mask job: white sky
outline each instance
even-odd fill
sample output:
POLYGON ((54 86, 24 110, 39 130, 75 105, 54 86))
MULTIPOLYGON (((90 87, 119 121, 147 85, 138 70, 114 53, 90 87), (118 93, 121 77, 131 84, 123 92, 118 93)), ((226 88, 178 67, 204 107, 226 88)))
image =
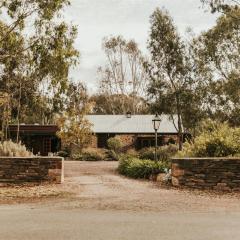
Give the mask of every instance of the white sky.
POLYGON ((76 43, 76 47, 81 53, 80 65, 71 72, 71 76, 74 81, 82 81, 86 83, 90 93, 96 90, 98 84, 97 81, 97 75, 96 73, 98 66, 103 65, 105 60, 101 46, 103 37, 113 35, 121 35, 127 39, 135 39, 142 51, 147 54, 146 44, 148 37, 150 27, 149 22, 149 18, 156 7, 163 7, 169 11, 174 20, 175 24, 178 28, 179 31, 183 36, 188 26, 191 27, 195 33, 199 33, 211 27, 214 23, 216 19, 216 16, 206 12, 202 7, 200 0, 72 0, 72 5, 66 9, 65 14, 67 20, 78 26, 78 37, 76 43))

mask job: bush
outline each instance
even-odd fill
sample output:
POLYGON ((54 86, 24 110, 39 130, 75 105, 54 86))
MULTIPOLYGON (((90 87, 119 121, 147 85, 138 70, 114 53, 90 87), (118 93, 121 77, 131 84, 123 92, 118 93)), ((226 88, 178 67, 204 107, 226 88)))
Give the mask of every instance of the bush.
POLYGON ((2 143, 0 143, 0 156, 13 157, 29 157, 33 155, 31 152, 27 151, 26 147, 20 143, 15 143, 11 141, 5 141, 2 143))
POLYGON ((209 122, 210 126, 205 125, 202 132, 195 138, 194 142, 188 142, 184 144, 183 151, 178 153, 178 156, 183 157, 221 157, 234 156, 240 153, 240 128, 232 128, 226 123, 217 123, 209 122))
POLYGON ((129 157, 130 156, 138 158, 139 157, 139 153, 134 149, 130 149, 129 150, 128 149, 126 153, 129 157))
POLYGON ((66 150, 61 150, 63 151, 60 151, 56 154, 59 156, 65 158, 70 157, 70 152, 66 150))
POLYGON ((163 163, 161 162, 157 162, 150 160, 143 160, 136 158, 128 156, 125 156, 120 160, 118 168, 119 173, 126 176, 137 179, 139 178, 144 179, 149 179, 151 175, 156 174, 163 173, 165 169, 165 167, 163 163))
POLYGON ((113 150, 107 150, 106 153, 107 156, 106 157, 104 160, 113 161, 119 161, 120 156, 121 155, 117 153, 113 150))
MULTIPOLYGON (((165 162, 170 160, 178 151, 178 147, 175 145, 167 145, 165 146, 159 147, 157 150, 157 158, 159 161, 163 161, 165 162)), ((154 160, 155 154, 155 148, 146 148, 141 150, 140 150, 139 154, 139 158, 142 159, 147 159, 154 160)))
POLYGON ((103 161, 105 157, 104 152, 99 149, 87 148, 88 149, 83 149, 81 153, 78 153, 73 155, 73 159, 79 161, 103 161))
POLYGON ((114 138, 109 138, 107 142, 107 145, 109 149, 115 151, 117 153, 119 153, 121 150, 123 146, 122 140, 118 137, 112 137, 114 138))

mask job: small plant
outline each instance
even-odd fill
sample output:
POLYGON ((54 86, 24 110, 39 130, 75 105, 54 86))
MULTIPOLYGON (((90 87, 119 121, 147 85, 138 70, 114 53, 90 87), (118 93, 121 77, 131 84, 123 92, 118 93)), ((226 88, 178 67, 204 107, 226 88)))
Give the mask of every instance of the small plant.
POLYGON ((66 158, 70 156, 70 153, 68 151, 64 150, 60 151, 56 154, 61 157, 66 158))
POLYGON ((130 149, 129 150, 128 149, 126 153, 129 157, 130 156, 138 158, 139 157, 139 153, 134 149, 130 149))
POLYGON ((136 178, 149 179, 151 175, 156 175, 165 171, 165 165, 161 162, 157 162, 150 160, 144 160, 128 156, 125 156, 120 160, 118 170, 120 174, 133 178, 138 179, 136 178))
POLYGON ((104 152, 98 149, 90 148, 86 148, 88 149, 84 149, 79 153, 73 155, 73 159, 79 161, 103 161, 105 159, 105 155, 104 152))
POLYGON ((5 141, 2 143, 0 143, 0 156, 11 157, 29 157, 33 155, 31 152, 27 151, 26 147, 20 143, 15 143, 12 141, 5 141))
POLYGON ((109 149, 115 151, 117 153, 121 152, 121 150, 123 146, 122 140, 118 137, 112 137, 114 138, 109 138, 107 142, 107 145, 109 149))
MULTIPOLYGON (((175 145, 170 144, 170 145, 163 146, 158 148, 157 151, 157 160, 166 162, 170 160, 178 151, 178 147, 175 145)), ((147 159, 154 160, 155 156, 155 149, 153 148, 147 148, 140 150, 139 154, 139 158, 142 159, 147 159)))
POLYGON ((117 153, 113 150, 107 150, 106 152, 107 158, 106 156, 105 160, 114 161, 119 161, 120 156, 121 155, 117 153))

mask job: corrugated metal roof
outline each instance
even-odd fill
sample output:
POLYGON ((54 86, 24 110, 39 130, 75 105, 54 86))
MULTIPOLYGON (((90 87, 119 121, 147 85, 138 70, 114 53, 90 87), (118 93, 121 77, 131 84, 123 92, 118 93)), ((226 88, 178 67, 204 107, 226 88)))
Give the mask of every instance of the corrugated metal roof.
MULTIPOLYGON (((154 115, 132 115, 131 118, 127 118, 126 115, 88 115, 87 118, 92 125, 93 123, 92 130, 95 133, 148 133, 152 133, 154 132, 152 122, 153 117, 154 119, 154 115)), ((176 127, 175 129, 172 119, 171 121, 168 115, 161 115, 161 122, 160 127, 158 132, 161 133, 177 133, 176 127)), ((176 120, 176 116, 174 116, 175 121, 176 120)))

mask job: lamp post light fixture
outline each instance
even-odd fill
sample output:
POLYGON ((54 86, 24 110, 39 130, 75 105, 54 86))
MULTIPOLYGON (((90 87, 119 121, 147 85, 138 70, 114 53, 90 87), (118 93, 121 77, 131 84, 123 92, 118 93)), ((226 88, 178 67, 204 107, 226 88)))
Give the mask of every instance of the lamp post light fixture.
POLYGON ((132 114, 129 110, 126 114, 127 119, 128 118, 131 118, 132 116, 132 114))
POLYGON ((159 129, 161 121, 161 119, 157 113, 154 118, 152 120, 153 126, 155 133, 155 151, 154 160, 157 161, 157 155, 158 139, 158 135, 157 133, 159 129))

